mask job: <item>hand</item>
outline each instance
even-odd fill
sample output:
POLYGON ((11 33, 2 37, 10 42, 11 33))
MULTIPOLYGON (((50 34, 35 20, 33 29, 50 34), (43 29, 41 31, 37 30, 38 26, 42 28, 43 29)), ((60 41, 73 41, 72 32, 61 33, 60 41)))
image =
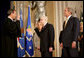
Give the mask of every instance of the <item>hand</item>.
POLYGON ((17 18, 17 20, 20 20, 20 15, 18 15, 17 18))
POLYGON ((74 40, 72 43, 72 48, 76 48, 76 42, 74 40))
POLYGON ((35 25, 35 28, 39 27, 38 26, 37 22, 35 25))
POLYGON ((39 29, 39 33, 41 31, 42 27, 42 23, 38 23, 37 28, 39 29))
POLYGON ((63 43, 62 43, 60 45, 63 49, 63 43))
POLYGON ((52 52, 53 50, 53 48, 51 46, 49 49, 49 52, 52 52))
POLYGON ((38 50, 40 50, 40 47, 37 47, 38 50))

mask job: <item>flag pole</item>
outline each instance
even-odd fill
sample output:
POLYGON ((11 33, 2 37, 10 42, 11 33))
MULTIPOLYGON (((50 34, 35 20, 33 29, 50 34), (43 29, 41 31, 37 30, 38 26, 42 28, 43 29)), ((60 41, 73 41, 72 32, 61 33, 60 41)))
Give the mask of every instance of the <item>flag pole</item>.
MULTIPOLYGON (((24 43, 25 47, 24 49, 26 50, 26 33, 25 35, 26 32, 25 27, 25 23, 24 23, 26 19, 25 18, 25 1, 23 1, 23 17, 24 21, 23 19, 24 27, 23 26, 24 30, 24 37, 25 45, 24 43)), ((23 57, 26 57, 26 53, 25 51, 25 56, 23 57)))

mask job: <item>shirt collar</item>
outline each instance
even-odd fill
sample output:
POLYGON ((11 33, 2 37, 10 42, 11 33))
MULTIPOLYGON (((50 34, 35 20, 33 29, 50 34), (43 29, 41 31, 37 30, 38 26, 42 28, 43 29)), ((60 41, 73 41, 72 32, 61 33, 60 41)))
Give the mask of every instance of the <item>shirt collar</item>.
POLYGON ((47 23, 47 22, 44 24, 44 27, 47 23))
POLYGON ((68 16, 67 20, 69 20, 69 18, 73 15, 69 15, 71 16, 68 16))
POLYGON ((10 18, 13 22, 13 20, 9 15, 8 18, 10 18))

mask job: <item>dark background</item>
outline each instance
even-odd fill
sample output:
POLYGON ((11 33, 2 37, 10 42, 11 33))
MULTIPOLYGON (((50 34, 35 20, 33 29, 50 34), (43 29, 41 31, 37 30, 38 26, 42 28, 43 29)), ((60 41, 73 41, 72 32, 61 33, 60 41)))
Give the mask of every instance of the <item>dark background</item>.
POLYGON ((10 8, 10 1, 1 1, 0 4, 0 33, 2 33, 3 28, 2 30, 3 26, 3 21, 4 23, 6 16, 7 18, 7 12, 10 8))
MULTIPOLYGON (((2 0, 4 1, 0 1, 0 48, 1 48, 1 41, 3 38, 3 21, 4 23, 6 16, 7 18, 7 12, 10 8, 10 1, 4 0, 6 1, 2 0)), ((1 55, 1 51, 0 53, 1 55)), ((0 50, 1 50, 1 49, 0 49, 0 50)))

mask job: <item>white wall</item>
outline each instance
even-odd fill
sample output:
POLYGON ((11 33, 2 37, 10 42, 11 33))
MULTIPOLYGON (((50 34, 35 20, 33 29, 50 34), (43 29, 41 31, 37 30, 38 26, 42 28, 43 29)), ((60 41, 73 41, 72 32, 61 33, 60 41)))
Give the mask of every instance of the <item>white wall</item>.
POLYGON ((67 1, 67 6, 73 8, 75 12, 76 9, 77 15, 77 16, 80 20, 80 16, 81 10, 83 13, 83 1, 67 1))

